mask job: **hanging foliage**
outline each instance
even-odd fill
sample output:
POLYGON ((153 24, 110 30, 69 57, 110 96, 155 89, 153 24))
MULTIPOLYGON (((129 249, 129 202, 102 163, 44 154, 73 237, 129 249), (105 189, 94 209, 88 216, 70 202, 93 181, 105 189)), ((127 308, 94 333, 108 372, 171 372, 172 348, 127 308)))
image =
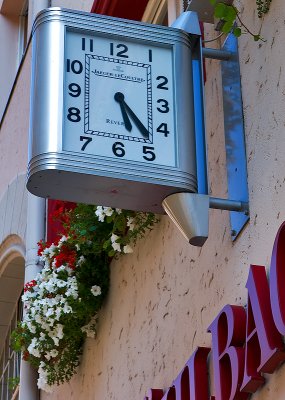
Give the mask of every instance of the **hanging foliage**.
MULTIPOLYGON (((243 22, 240 16, 239 10, 233 5, 228 5, 221 1, 217 0, 209 0, 214 7, 214 16, 219 19, 223 22, 221 30, 225 33, 233 32, 236 37, 239 37, 243 34, 250 34, 255 41, 264 40, 261 36, 260 31, 257 33, 253 33, 243 22)), ((256 0, 257 14, 259 18, 263 18, 265 14, 269 12, 270 5, 272 0, 256 0)))
POLYGON ((48 392, 52 391, 53 385, 62 383, 69 380, 74 375, 79 364, 85 337, 95 338, 98 319, 98 312, 101 308, 109 288, 110 263, 113 257, 133 252, 133 246, 138 238, 143 237, 153 226, 157 220, 154 214, 139 213, 106 207, 80 204, 68 211, 64 206, 57 208, 53 216, 62 226, 62 233, 54 243, 46 243, 42 241, 38 243, 38 254, 43 265, 41 272, 31 281, 26 284, 22 298, 25 312, 23 320, 12 334, 12 343, 14 350, 22 352, 24 359, 37 369, 39 374, 38 387, 48 392))

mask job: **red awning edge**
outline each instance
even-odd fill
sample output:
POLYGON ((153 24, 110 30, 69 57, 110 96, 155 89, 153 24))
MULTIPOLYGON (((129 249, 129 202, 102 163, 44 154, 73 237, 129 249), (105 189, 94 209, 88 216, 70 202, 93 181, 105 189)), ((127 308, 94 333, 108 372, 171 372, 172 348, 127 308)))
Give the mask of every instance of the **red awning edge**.
POLYGON ((94 13, 116 17, 123 18, 140 21, 142 17, 148 2, 148 0, 94 0, 93 7, 92 5, 91 12, 94 13))

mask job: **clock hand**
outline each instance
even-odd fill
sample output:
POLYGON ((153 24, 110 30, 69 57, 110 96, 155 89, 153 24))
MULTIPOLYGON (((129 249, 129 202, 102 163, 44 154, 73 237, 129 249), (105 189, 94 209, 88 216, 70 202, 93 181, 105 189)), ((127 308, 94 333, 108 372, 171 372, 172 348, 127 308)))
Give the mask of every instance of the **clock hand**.
POLYGON ((132 125, 130 121, 129 117, 129 115, 141 133, 145 138, 149 138, 149 133, 148 131, 135 114, 127 104, 124 99, 124 94, 120 92, 116 92, 114 96, 114 98, 120 105, 125 125, 126 129, 129 131, 133 130, 132 129, 132 125))
POLYGON ((136 115, 127 104, 124 100, 123 102, 127 112, 139 130, 141 132, 142 136, 148 139, 149 137, 149 133, 148 131, 136 115))
POLYGON ((133 130, 132 129, 132 125, 126 111, 125 106, 124 99, 124 95, 120 92, 116 92, 114 96, 114 99, 119 103, 123 118, 125 126, 125 128, 129 131, 133 130))

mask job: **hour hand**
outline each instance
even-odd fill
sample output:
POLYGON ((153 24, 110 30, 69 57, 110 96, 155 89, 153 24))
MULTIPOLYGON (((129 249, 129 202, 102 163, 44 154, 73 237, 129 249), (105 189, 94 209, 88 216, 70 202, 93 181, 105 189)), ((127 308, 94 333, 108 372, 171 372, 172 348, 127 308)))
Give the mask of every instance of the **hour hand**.
POLYGON ((119 103, 121 110, 124 123, 125 127, 128 131, 131 131, 132 129, 132 125, 126 111, 124 100, 124 95, 120 92, 116 92, 114 96, 114 99, 119 103))
POLYGON ((131 131, 132 127, 129 117, 130 117, 137 127, 140 132, 141 132, 142 136, 148 139, 149 137, 149 133, 148 131, 136 115, 132 110, 127 104, 124 99, 124 94, 120 92, 116 92, 114 96, 115 100, 120 104, 123 117, 125 124, 127 130, 131 131), (130 129, 127 128, 130 127, 130 129), (126 124, 127 121, 127 126, 126 124))

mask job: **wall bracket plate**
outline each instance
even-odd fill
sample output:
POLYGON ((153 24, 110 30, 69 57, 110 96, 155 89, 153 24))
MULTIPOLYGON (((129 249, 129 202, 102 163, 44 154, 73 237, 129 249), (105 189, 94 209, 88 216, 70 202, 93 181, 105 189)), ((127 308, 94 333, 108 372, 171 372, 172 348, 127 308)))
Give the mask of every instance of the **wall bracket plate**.
MULTIPOLYGON (((248 203, 249 199, 247 181, 247 169, 245 143, 243 112, 241 90, 240 71, 239 64, 237 38, 233 34, 229 34, 223 46, 223 50, 231 53, 230 59, 225 61, 221 61, 222 82, 223 90, 224 124, 227 167, 228 191, 228 197, 232 199, 238 199, 243 202, 248 203)), ((232 240, 235 240, 249 219, 248 213, 230 211, 231 233, 232 240)))

